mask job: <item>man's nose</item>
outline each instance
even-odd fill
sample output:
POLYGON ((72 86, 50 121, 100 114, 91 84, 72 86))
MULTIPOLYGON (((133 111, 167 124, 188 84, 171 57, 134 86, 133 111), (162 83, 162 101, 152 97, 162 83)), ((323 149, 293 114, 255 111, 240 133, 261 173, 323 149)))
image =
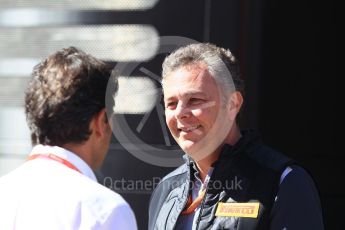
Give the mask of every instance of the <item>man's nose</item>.
POLYGON ((175 115, 176 119, 180 119, 187 118, 191 116, 191 110, 185 106, 181 103, 179 103, 176 108, 175 113, 175 115))

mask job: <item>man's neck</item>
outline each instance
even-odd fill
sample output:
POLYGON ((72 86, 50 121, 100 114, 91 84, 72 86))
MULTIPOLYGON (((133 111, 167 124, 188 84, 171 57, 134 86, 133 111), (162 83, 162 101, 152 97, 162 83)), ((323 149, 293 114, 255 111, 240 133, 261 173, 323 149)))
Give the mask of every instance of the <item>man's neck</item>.
POLYGON ((229 134, 222 145, 217 148, 214 152, 205 158, 196 162, 200 177, 200 179, 204 182, 209 170, 214 162, 217 161, 221 152, 222 148, 225 144, 229 144, 232 145, 236 144, 241 137, 241 133, 237 125, 234 125, 233 129, 229 132, 229 134))
POLYGON ((213 163, 218 159, 219 155, 219 154, 215 153, 203 159, 196 162, 196 165, 198 169, 200 178, 202 181, 203 182, 204 182, 207 175, 213 163))
POLYGON ((93 163, 93 159, 91 158, 91 154, 88 147, 84 144, 80 144, 68 143, 62 146, 62 147, 72 152, 78 156, 94 170, 93 163))

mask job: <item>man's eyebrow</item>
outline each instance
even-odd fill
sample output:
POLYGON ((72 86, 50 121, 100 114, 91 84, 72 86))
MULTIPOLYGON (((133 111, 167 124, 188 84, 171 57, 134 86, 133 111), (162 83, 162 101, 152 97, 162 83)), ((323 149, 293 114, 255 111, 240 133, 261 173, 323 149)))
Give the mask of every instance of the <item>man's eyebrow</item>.
MULTIPOLYGON (((190 90, 190 91, 182 93, 183 94, 179 94, 179 96, 185 97, 198 95, 201 96, 206 96, 204 92, 203 91, 195 90, 190 90)), ((168 98, 164 97, 164 99, 165 101, 170 100, 176 98, 176 96, 172 96, 170 97, 166 97, 168 98)))

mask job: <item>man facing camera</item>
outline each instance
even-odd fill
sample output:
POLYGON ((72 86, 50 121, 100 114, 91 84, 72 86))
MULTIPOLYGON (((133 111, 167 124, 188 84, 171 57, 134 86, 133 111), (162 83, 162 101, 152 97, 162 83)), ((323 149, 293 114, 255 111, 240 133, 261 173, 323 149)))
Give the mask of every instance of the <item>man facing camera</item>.
POLYGON ((322 213, 318 193, 310 176, 292 160, 264 145, 256 133, 251 130, 241 130, 237 122, 237 118, 243 103, 243 83, 240 77, 238 62, 231 52, 211 44, 192 44, 177 50, 167 57, 163 63, 162 82, 164 97, 166 122, 173 137, 186 154, 186 163, 162 179, 151 196, 149 215, 149 229, 183 229, 187 230, 196 229, 235 229, 239 230, 260 229, 285 229, 290 230, 301 229, 323 229, 322 213))
POLYGON ((73 47, 54 53, 35 67, 25 95, 25 111, 34 147, 24 164, 8 174, 0 178, 0 229, 14 229, 18 230, 34 229, 38 230, 79 229, 137 229, 134 215, 130 207, 120 195, 98 184, 93 171, 100 167, 108 150, 112 134, 105 107, 105 98, 108 81, 113 81, 113 96, 116 92, 118 87, 116 77, 110 68, 103 62, 73 47))

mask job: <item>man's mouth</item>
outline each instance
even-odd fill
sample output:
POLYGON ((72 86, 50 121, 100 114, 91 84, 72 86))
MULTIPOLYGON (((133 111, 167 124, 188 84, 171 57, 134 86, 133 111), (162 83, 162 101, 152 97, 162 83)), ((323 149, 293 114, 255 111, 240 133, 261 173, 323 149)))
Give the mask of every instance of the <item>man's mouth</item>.
POLYGON ((198 130, 201 126, 202 125, 194 125, 196 126, 182 127, 178 127, 178 131, 181 132, 181 131, 184 132, 188 133, 191 132, 197 132, 198 130))

